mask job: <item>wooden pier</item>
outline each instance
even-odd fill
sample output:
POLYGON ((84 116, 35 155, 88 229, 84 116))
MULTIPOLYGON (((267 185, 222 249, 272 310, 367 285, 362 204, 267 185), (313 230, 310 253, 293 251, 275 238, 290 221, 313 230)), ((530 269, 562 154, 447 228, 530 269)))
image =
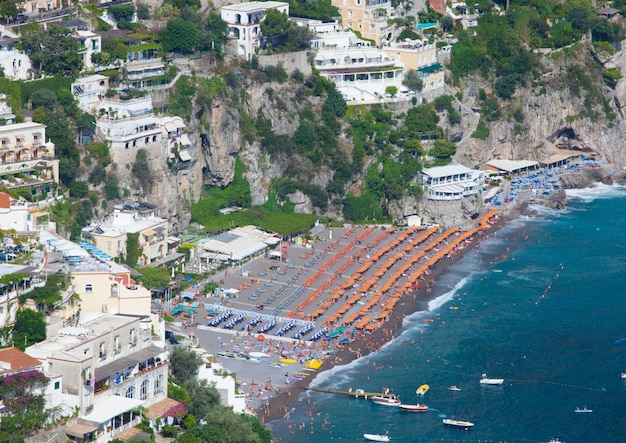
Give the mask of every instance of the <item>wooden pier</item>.
POLYGON ((346 395, 356 398, 360 398, 369 399, 374 396, 385 396, 390 394, 386 394, 379 392, 367 392, 361 389, 354 390, 350 389, 347 391, 328 389, 313 387, 308 387, 305 389, 319 392, 335 394, 346 395))

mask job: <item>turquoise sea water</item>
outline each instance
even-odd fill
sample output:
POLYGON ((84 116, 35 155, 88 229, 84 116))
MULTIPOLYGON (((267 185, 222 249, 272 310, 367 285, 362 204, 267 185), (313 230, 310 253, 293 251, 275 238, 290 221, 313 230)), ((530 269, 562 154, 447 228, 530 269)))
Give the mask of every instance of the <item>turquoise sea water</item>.
POLYGON ((406 318, 404 334, 377 353, 319 375, 313 385, 338 389, 358 388, 379 392, 383 386, 391 387, 405 404, 426 403, 431 409, 425 413, 410 413, 345 396, 307 392, 289 418, 270 424, 278 442, 364 441, 363 434, 387 432, 393 442, 546 442, 555 436, 568 443, 626 443, 626 381, 618 377, 626 368, 626 339, 626 309, 626 188, 603 187, 593 190, 572 192, 567 210, 558 212, 542 211, 538 217, 516 219, 449 268, 437 281, 437 292, 426 310, 406 318), (472 431, 447 428, 441 422, 445 416, 476 423, 472 431), (501 387, 479 385, 481 373, 506 380, 501 387), (415 389, 426 382, 431 387, 424 397, 417 397, 415 389), (574 413, 575 408, 587 406, 593 413, 574 413), (446 387, 456 384, 463 391, 451 392, 446 387), (423 323, 424 318, 433 318, 433 323, 423 323))

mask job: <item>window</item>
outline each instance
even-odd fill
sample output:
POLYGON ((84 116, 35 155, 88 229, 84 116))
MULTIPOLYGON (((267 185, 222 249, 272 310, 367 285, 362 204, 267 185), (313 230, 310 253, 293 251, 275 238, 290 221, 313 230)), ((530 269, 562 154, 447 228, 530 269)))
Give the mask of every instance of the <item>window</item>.
POLYGON ((99 354, 100 358, 106 358, 106 352, 105 343, 103 342, 101 342, 99 346, 99 354))
POLYGON ((119 335, 118 335, 114 337, 114 348, 115 352, 120 352, 121 350, 120 339, 119 335))
POLYGON ((54 389, 56 390, 60 389, 60 381, 56 381, 54 385, 54 389))
POLYGON ((156 376, 154 383, 154 395, 156 396, 164 392, 163 374, 161 373, 156 376))
POLYGON ((93 285, 91 284, 85 284, 85 293, 93 293, 93 285))
POLYGON ((150 380, 146 379, 142 381, 140 389, 140 400, 146 400, 148 397, 149 381, 150 380))
POLYGON ((128 387, 126 390, 125 395, 126 398, 134 398, 135 396, 135 388, 134 384, 129 386, 128 387))
POLYGON ((157 136, 155 135, 153 135, 152 140, 154 142, 158 141, 157 140, 157 136))
POLYGON ((137 340, 136 333, 135 334, 135 329, 131 329, 130 332, 129 337, 129 341, 131 345, 132 345, 136 344, 137 340))

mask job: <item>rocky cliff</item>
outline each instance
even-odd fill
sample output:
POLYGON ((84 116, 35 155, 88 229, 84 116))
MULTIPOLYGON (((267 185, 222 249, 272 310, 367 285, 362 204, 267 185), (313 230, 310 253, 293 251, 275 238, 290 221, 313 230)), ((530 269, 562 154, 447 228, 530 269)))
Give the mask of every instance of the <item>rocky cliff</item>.
MULTIPOLYGON (((626 104, 626 80, 622 78, 612 90, 602 80, 602 67, 616 67, 626 73, 626 51, 619 49, 614 55, 599 62, 590 43, 584 41, 564 51, 557 51, 541 55, 535 77, 528 78, 509 102, 500 101, 501 117, 489 124, 490 134, 485 141, 470 137, 480 118, 480 105, 476 91, 483 89, 490 93, 489 83, 481 78, 465 78, 460 87, 462 101, 455 104, 463 116, 460 125, 445 128, 448 134, 458 133, 462 134, 455 159, 468 166, 482 168, 489 159, 528 159, 542 161, 565 151, 579 151, 598 156, 610 166, 601 172, 594 171, 582 176, 563 177, 564 188, 587 186, 595 181, 622 182, 626 165, 626 124, 621 103, 626 104)), ((242 111, 253 118, 259 115, 270 121, 274 133, 292 135, 299 126, 298 115, 306 105, 319 112, 321 101, 315 97, 302 97, 294 83, 263 83, 244 81, 245 98, 236 108, 227 97, 212 102, 210 107, 196 111, 191 126, 198 142, 197 164, 188 171, 177 171, 175 178, 164 169, 158 172, 162 178, 149 195, 156 201, 164 203, 170 216, 185 213, 184 209, 201 195, 201 184, 224 187, 233 179, 235 157, 239 156, 247 168, 246 177, 251 185, 253 204, 257 205, 266 202, 270 184, 290 167, 290 159, 273 160, 261 148, 258 141, 244 140, 241 116, 242 111)), ((442 208, 421 200, 418 196, 409 196, 398 204, 391 205, 390 210, 395 217, 416 213, 435 215, 439 213, 457 214, 462 218, 480 208, 466 201, 461 207, 442 208)), ((313 208, 308 197, 300 191, 289 196, 299 212, 311 212, 313 208)), ((311 172, 311 182, 323 187, 332 179, 332 170, 322 169, 311 172)), ((562 197, 553 197, 550 205, 557 207, 562 203, 562 197)), ((337 215, 336 208, 330 205, 326 215, 337 215)), ((349 144, 350 138, 343 136, 343 142, 349 144)), ((184 216, 178 222, 185 227, 184 216)))

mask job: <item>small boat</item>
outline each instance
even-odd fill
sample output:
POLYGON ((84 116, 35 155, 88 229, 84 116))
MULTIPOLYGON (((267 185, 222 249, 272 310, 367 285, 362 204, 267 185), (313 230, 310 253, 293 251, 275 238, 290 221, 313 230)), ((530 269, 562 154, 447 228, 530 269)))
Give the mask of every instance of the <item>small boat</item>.
POLYGON ((365 439, 370 441, 385 442, 389 442, 390 440, 389 436, 385 435, 377 434, 365 434, 363 435, 365 439))
POLYGON ((279 360, 279 362, 284 363, 290 364, 291 363, 297 363, 297 360, 293 359, 283 358, 279 360))
POLYGON ((557 438, 553 438, 548 442, 546 443, 564 443, 564 442, 557 438))
POLYGON ((418 395, 422 395, 423 396, 429 389, 429 385, 425 384, 423 385, 422 385, 416 390, 416 394, 418 395))
POLYGON ((428 411, 428 406, 424 404, 419 404, 419 403, 415 405, 404 404, 400 404, 399 407, 402 410, 410 412, 424 412, 428 411))
POLYGON ((574 412, 579 413, 590 413, 594 411, 592 409, 588 409, 586 406, 583 408, 579 408, 577 407, 574 412))
POLYGON ((375 404, 387 406, 392 406, 396 407, 401 405, 401 401, 394 396, 372 396, 371 399, 375 404))
POLYGON ((464 421, 452 419, 443 419, 443 424, 448 426, 455 427, 463 428, 467 430, 475 425, 474 424, 474 423, 468 421, 464 421))
POLYGON ((490 385, 502 385, 505 379, 488 378, 486 374, 483 374, 481 379, 480 382, 481 384, 490 385))
POLYGON ((625 379, 626 379, 626 372, 620 374, 620 378, 625 379))
POLYGON ((458 386, 453 385, 449 387, 448 386, 448 390, 453 391, 461 391, 461 388, 456 387, 458 386))
POLYGON ((423 321, 426 323, 431 323, 435 321, 432 319, 424 319, 423 321))

